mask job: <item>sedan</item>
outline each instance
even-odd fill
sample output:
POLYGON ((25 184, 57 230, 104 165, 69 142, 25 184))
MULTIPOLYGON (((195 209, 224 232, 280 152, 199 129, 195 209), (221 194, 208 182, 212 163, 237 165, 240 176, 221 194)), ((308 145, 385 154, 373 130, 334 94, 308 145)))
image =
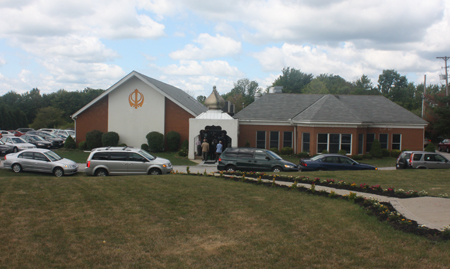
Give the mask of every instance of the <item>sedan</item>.
POLYGON ((49 149, 52 147, 52 143, 48 141, 37 135, 30 134, 26 134, 21 137, 21 138, 25 140, 25 141, 34 145, 39 148, 45 148, 49 149))
POLYGON ((298 168, 302 171, 315 171, 338 170, 378 170, 375 166, 365 164, 361 164, 350 158, 342 155, 336 154, 321 154, 323 155, 318 155, 309 159, 301 160, 298 168))
POLYGON ((16 153, 11 153, 6 155, 3 164, 4 168, 11 169, 16 173, 24 171, 51 173, 58 177, 65 175, 77 174, 78 170, 78 164, 71 160, 63 158, 54 152, 50 150, 44 149, 31 149, 16 153))
POLYGON ((32 144, 28 143, 24 140, 22 138, 13 136, 11 137, 7 136, 9 137, 3 137, 1 140, 7 145, 12 147, 14 152, 23 151, 21 150, 36 148, 36 146, 32 144))
POLYGON ((448 154, 450 151, 450 139, 445 139, 439 143, 438 146, 438 150, 441 151, 446 151, 448 154))
POLYGON ((3 155, 13 152, 13 148, 12 147, 7 145, 2 141, 0 139, 0 155, 3 155))

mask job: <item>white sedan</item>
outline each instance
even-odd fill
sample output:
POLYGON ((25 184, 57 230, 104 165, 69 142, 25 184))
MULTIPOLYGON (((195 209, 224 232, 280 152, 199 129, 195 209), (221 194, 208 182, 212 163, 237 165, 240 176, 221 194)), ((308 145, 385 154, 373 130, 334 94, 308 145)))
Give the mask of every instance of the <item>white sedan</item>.
POLYGON ((27 149, 31 149, 36 148, 36 146, 27 142, 21 138, 19 137, 11 136, 13 137, 7 136, 6 138, 6 136, 1 139, 6 145, 13 147, 13 152, 16 152, 21 151, 27 149))

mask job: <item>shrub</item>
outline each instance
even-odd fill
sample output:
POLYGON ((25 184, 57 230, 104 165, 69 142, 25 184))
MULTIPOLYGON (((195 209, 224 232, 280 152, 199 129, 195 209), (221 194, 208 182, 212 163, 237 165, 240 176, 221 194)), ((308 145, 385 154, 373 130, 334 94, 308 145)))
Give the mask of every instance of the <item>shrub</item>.
POLYGON ((436 150, 436 149, 433 143, 430 143, 426 146, 425 151, 430 152, 435 152, 436 150))
POLYGON ((270 148, 270 150, 277 154, 279 154, 278 148, 270 148))
POLYGON ((387 149, 382 149, 382 157, 389 157, 391 154, 389 150, 387 149))
POLYGON ((392 150, 391 152, 391 156, 397 158, 398 158, 398 157, 401 153, 401 151, 399 150, 392 150))
POLYGON ((366 154, 368 153, 362 155, 363 159, 371 159, 374 157, 370 154, 366 154))
POLYGON ((328 154, 330 152, 328 150, 324 150, 320 153, 324 154, 328 154))
POLYGON ((145 143, 141 145, 141 149, 142 149, 148 152, 149 151, 149 147, 147 143, 146 145, 145 143))
POLYGON ((119 137, 118 133, 114 132, 108 132, 103 134, 102 134, 101 138, 102 144, 104 147, 108 147, 109 146, 113 147, 117 146, 119 141, 119 137))
POLYGON ((382 154, 381 146, 380 142, 376 139, 374 139, 370 152, 369 151, 370 155, 371 155, 376 158, 382 158, 383 155, 382 154))
POLYGON ((86 134, 86 144, 88 149, 99 148, 97 147, 102 147, 102 138, 103 132, 102 132, 98 130, 94 130, 87 133, 86 134))
POLYGON ((86 150, 87 148, 86 142, 85 141, 81 141, 78 145, 78 149, 82 150, 86 150))
POLYGON ((308 152, 304 151, 297 154, 299 155, 296 155, 300 158, 309 158, 310 157, 308 152))
POLYGON ((286 155, 292 155, 293 153, 293 149, 290 147, 283 147, 281 150, 281 154, 286 155))
POLYGON ((338 151, 338 154, 343 155, 345 156, 347 152, 346 151, 341 149, 341 150, 338 151))
POLYGON ((184 148, 180 149, 178 152, 178 155, 182 157, 187 157, 188 155, 188 150, 186 149, 182 149, 184 148))
POLYGON ((249 148, 251 147, 249 141, 246 141, 245 145, 244 146, 244 147, 249 148))
POLYGON ((178 132, 174 131, 169 131, 166 136, 166 140, 167 146, 169 151, 176 151, 179 149, 180 141, 180 135, 178 132))
POLYGON ((127 147, 127 144, 123 143, 119 144, 118 143, 118 147, 127 147))
POLYGON ((69 135, 66 140, 64 144, 64 148, 73 149, 77 148, 76 147, 76 144, 73 138, 69 135))
POLYGON ((352 155, 352 157, 351 158, 355 160, 362 160, 363 158, 363 156, 361 155, 352 155))
POLYGON ((189 148, 189 143, 187 139, 185 140, 184 140, 181 146, 181 149, 185 149, 188 150, 189 148))
POLYGON ((149 150, 151 152, 162 152, 164 148, 164 135, 158 132, 149 132, 146 137, 148 142, 149 150))

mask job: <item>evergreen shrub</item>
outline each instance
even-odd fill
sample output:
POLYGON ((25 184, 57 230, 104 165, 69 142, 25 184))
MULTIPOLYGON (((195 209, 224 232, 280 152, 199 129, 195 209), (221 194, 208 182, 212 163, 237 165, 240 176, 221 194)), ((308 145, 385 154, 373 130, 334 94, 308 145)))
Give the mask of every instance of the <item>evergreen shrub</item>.
POLYGON ((369 153, 375 158, 382 158, 383 155, 382 154, 381 144, 380 144, 379 140, 375 139, 374 138, 371 149, 369 153))
POLYGON ((342 150, 342 149, 338 151, 338 154, 343 155, 345 156, 347 152, 345 151, 347 150, 342 150))
POLYGON ((391 156, 391 152, 387 149, 382 149, 382 157, 387 157, 391 156))
POLYGON ((395 149, 391 151, 391 156, 395 158, 399 158, 398 157, 401 153, 401 151, 399 150, 395 150, 395 149))
POLYGON ((299 153, 296 155, 300 158, 309 158, 310 156, 308 152, 304 151, 299 153))
POLYGON ((148 152, 149 151, 149 147, 147 143, 146 145, 145 143, 141 145, 141 149, 147 151, 148 152))
POLYGON ((279 154, 279 152, 278 148, 270 148, 270 150, 277 154, 279 154))
POLYGON ((101 138, 103 147, 107 147, 112 146, 110 147, 115 147, 117 146, 119 141, 119 137, 118 133, 114 132, 109 132, 102 134, 101 138))
POLYGON ((69 135, 66 140, 64 144, 64 148, 70 149, 74 149, 76 148, 76 144, 73 138, 69 135))
POLYGON ((86 144, 88 149, 99 148, 97 147, 102 147, 102 138, 103 132, 102 132, 98 130, 92 130, 94 131, 87 132, 86 135, 86 144))
POLYGON ((283 147, 281 150, 281 154, 284 155, 292 155, 293 153, 293 149, 290 147, 283 147))
POLYGON ((436 148, 433 143, 430 143, 426 146, 425 151, 430 152, 435 152, 436 150, 436 148))
POLYGON ((86 150, 87 148, 86 142, 85 141, 81 141, 78 145, 78 149, 82 150, 86 150))
POLYGON ((166 136, 166 140, 167 146, 169 151, 176 151, 179 149, 180 141, 180 135, 178 132, 174 131, 169 131, 166 136))
POLYGON ((148 143, 150 153, 151 152, 162 152, 164 148, 164 135, 158 132, 154 131, 147 134, 146 136, 148 143))
POLYGON ((361 155, 352 155, 351 158, 355 160, 362 160, 363 158, 363 156, 361 155))

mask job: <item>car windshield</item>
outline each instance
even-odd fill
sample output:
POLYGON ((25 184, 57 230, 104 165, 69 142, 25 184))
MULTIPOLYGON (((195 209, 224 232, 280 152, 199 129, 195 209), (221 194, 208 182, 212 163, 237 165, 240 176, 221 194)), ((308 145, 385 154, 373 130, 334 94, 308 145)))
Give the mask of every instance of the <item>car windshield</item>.
POLYGON ((150 160, 154 160, 156 157, 153 156, 147 152, 143 150, 140 150, 139 153, 145 157, 150 160))
POLYGON ((275 153, 271 151, 267 151, 268 154, 272 157, 277 160, 282 160, 282 158, 278 155, 275 153))
POLYGON ((26 143, 27 142, 22 139, 17 137, 13 138, 10 139, 14 142, 12 143, 18 144, 22 143, 26 143))
POLYGON ((59 155, 52 151, 47 151, 49 152, 45 152, 44 155, 46 155, 53 163, 53 161, 57 161, 62 159, 63 158, 59 156, 59 155))
POLYGON ((38 136, 31 136, 29 137, 36 141, 46 141, 44 139, 38 136))
POLYGON ((53 135, 49 133, 45 133, 45 135, 50 137, 53 138, 58 138, 53 135))

